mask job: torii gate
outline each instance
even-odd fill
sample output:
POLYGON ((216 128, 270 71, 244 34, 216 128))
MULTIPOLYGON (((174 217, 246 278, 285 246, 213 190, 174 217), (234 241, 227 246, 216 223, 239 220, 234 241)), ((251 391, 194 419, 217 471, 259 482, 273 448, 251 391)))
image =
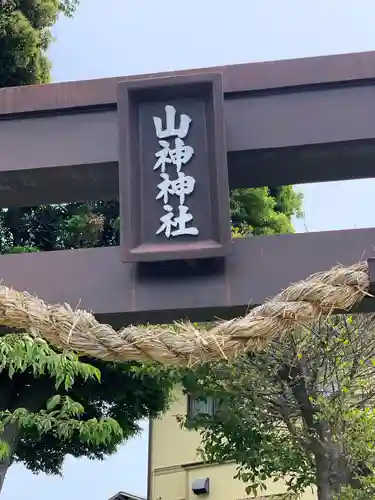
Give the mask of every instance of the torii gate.
MULTIPOLYGON (((0 90, 0 203, 2 207, 25 206, 76 201, 121 199, 121 247, 117 247, 6 255, 0 257, 0 276, 4 285, 35 294, 48 303, 65 303, 92 311, 98 320, 115 327, 133 323, 163 323, 186 318, 196 321, 235 317, 260 304, 290 284, 339 263, 346 266, 371 257, 375 241, 375 228, 302 234, 252 237, 230 240, 229 189, 375 177, 375 52, 366 53, 230 66, 162 74, 4 89, 0 90)), ((375 311, 375 300, 368 297, 355 310, 375 311)))

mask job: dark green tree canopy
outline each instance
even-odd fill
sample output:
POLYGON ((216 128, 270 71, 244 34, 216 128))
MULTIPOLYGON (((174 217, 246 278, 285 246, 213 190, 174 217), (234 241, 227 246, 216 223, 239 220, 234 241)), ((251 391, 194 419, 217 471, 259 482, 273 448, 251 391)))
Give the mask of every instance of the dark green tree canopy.
POLYGON ((72 15, 79 0, 0 0, 0 88, 4 87, 44 83, 48 83, 50 79, 50 63, 45 53, 49 46, 52 39, 51 29, 60 14, 72 15))

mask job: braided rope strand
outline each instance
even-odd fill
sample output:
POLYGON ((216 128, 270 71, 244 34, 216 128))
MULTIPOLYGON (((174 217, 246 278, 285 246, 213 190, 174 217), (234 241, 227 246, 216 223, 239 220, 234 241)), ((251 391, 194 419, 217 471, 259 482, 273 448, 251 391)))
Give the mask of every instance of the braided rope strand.
POLYGON ((41 300, 25 292, 22 293, 4 286, 0 286, 0 325, 27 331, 44 339, 58 348, 73 350, 79 354, 116 362, 131 360, 142 361, 156 361, 169 364, 186 365, 203 361, 233 358, 245 352, 260 350, 275 337, 280 337, 297 325, 308 325, 322 314, 328 314, 334 311, 347 311, 361 302, 364 297, 369 295, 370 284, 367 262, 361 262, 348 267, 337 266, 328 271, 312 275, 305 280, 292 284, 273 298, 252 310, 246 316, 226 321, 218 322, 208 329, 204 330, 189 322, 176 323, 172 325, 144 326, 127 326, 116 332, 111 326, 99 323, 91 313, 83 310, 74 310, 68 305, 47 305, 41 300))

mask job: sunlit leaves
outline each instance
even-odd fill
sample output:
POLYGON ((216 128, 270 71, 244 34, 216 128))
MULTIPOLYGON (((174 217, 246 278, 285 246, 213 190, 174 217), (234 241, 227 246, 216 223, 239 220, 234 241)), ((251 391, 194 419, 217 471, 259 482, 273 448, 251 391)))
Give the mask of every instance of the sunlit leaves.
POLYGON ((55 386, 57 390, 62 385, 67 391, 71 388, 76 377, 81 377, 85 382, 89 378, 94 378, 100 382, 101 375, 98 369, 86 363, 80 362, 78 356, 72 352, 68 352, 59 353, 55 351, 41 338, 36 338, 26 335, 9 334, 0 338, 0 372, 7 369, 10 379, 17 372, 24 372, 29 369, 34 376, 47 375, 52 376, 56 379, 55 386))
POLYGON ((104 418, 98 419, 94 418, 86 420, 78 418, 84 413, 84 407, 67 396, 61 402, 60 408, 52 410, 40 410, 39 412, 33 413, 24 408, 18 408, 12 412, 8 411, 0 412, 0 420, 3 427, 9 424, 15 424, 26 431, 31 431, 36 430, 39 435, 51 433, 60 439, 67 440, 71 439, 77 433, 81 441, 93 445, 99 445, 103 443, 108 443, 115 437, 123 437, 123 431, 117 421, 111 418, 104 418))
POLYGON ((53 396, 47 401, 46 406, 47 410, 52 410, 60 403, 61 397, 59 394, 57 394, 53 396))
MULTIPOLYGON (((115 440, 121 440, 124 434, 120 424, 114 419, 110 417, 94 418, 85 419, 85 409, 82 404, 74 400, 67 394, 56 393, 47 400, 44 408, 35 412, 23 407, 19 407, 13 410, 6 410, 0 411, 0 426, 2 430, 11 425, 16 425, 21 431, 42 436, 49 433, 62 440, 68 440, 76 436, 81 442, 95 446, 115 440)), ((9 334, 0 338, 0 372, 6 371, 10 378, 19 373, 31 372, 34 377, 47 376, 55 380, 55 386, 56 390, 62 387, 64 391, 70 391, 77 379, 84 382, 90 379, 95 379, 99 384, 101 379, 100 371, 90 364, 81 362, 77 356, 71 352, 58 353, 47 344, 44 340, 26 335, 9 334)), ((0 454, 7 455, 9 448, 8 443, 0 440, 0 454)))
POLYGON ((230 199, 232 221, 234 228, 233 232, 235 237, 245 234, 252 234, 256 235, 265 234, 280 234, 294 232, 292 221, 292 216, 301 216, 302 195, 296 191, 292 186, 283 186, 279 188, 270 188, 266 187, 242 189, 234 190, 231 194, 231 201, 230 199))

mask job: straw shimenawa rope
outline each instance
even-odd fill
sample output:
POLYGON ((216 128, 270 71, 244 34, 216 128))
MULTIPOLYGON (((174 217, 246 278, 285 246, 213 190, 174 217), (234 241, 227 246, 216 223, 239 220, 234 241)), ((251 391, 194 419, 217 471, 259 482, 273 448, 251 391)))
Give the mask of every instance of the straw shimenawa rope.
POLYGON ((189 322, 179 323, 168 326, 129 326, 117 331, 108 325, 99 323, 92 314, 82 310, 73 310, 69 305, 46 305, 43 301, 28 294, 19 292, 4 286, 0 286, 0 325, 24 330, 41 337, 58 348, 74 350, 78 353, 105 360, 116 361, 134 360, 145 361, 155 360, 163 363, 184 365, 209 360, 232 358, 244 352, 258 350, 274 338, 281 336, 298 324, 306 326, 322 314, 328 314, 335 310, 347 311, 361 301, 369 292, 369 279, 367 262, 362 262, 349 267, 337 266, 329 271, 312 275, 304 281, 293 284, 264 304, 251 310, 246 316, 228 321, 220 321, 208 330, 201 329, 189 322))

